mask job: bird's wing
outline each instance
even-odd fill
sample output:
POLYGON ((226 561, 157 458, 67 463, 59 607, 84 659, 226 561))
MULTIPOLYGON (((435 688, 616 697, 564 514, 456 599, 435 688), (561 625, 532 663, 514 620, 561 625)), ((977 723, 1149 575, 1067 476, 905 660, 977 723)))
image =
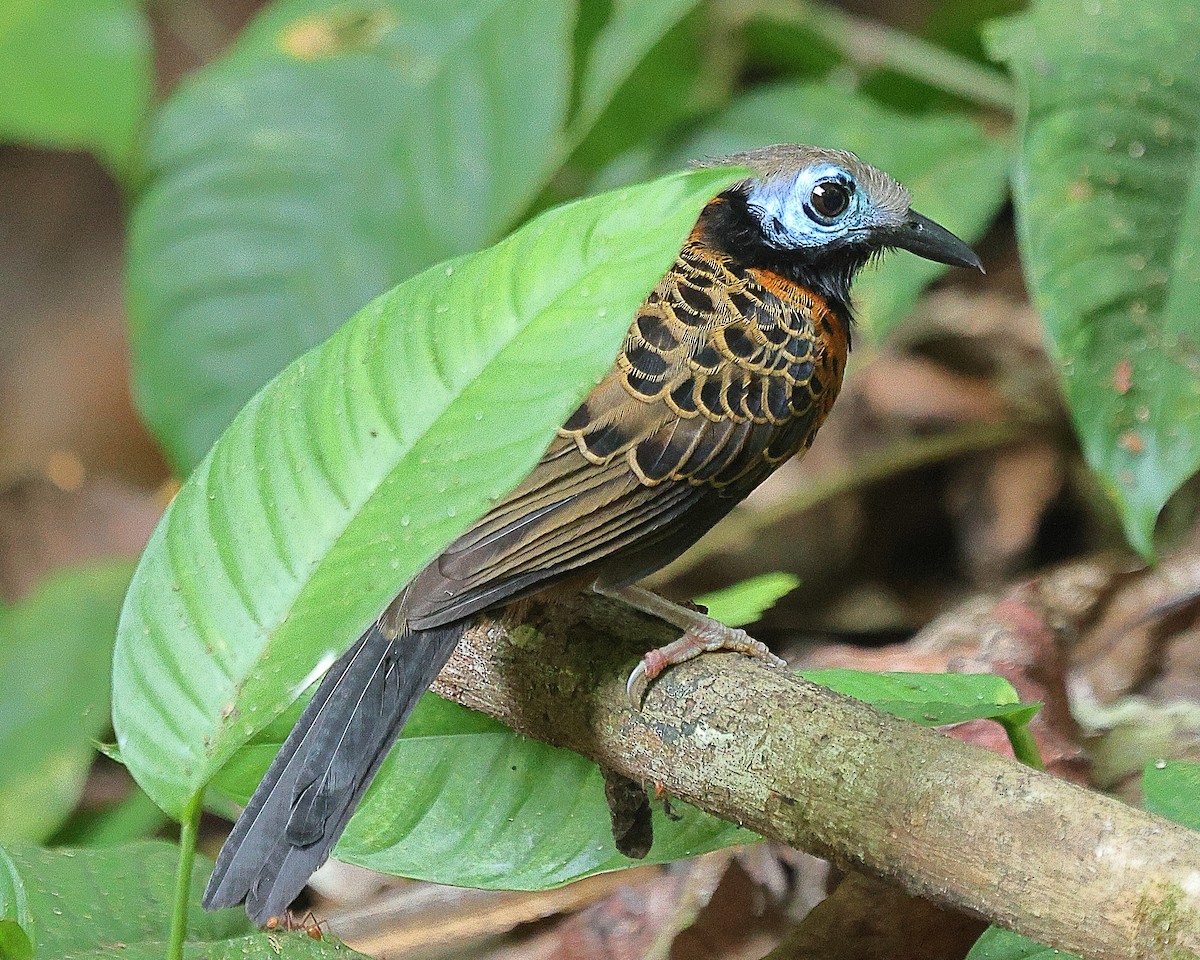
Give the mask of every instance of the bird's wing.
POLYGON ((734 275, 721 259, 689 246, 638 311, 615 367, 573 415, 527 479, 436 559, 410 586, 404 614, 416 629, 445 623, 538 589, 571 573, 670 541, 675 555, 700 536, 777 465, 811 441, 839 386, 844 357, 821 331, 821 303, 784 297, 751 275, 734 275))

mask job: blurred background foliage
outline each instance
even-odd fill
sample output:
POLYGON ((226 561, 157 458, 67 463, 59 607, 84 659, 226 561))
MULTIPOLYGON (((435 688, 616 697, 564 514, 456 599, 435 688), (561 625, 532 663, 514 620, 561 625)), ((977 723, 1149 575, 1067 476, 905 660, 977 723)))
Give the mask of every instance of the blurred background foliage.
MULTIPOLYGON (((1134 793, 1147 759, 1195 753, 1200 721, 1200 643, 1196 623, 1197 469, 1200 465, 1200 70, 1200 15, 1190 0, 1033 0, 846 0, 841 4, 780 0, 157 0, 3 0, 0 4, 0 373, 0 693, 0 842, 116 844, 153 834, 163 819, 117 765, 88 746, 108 736, 106 662, 129 567, 172 492, 246 400, 292 358, 324 339, 368 300, 432 263, 494 243, 543 208, 749 146, 796 140, 852 149, 909 185, 917 208, 978 244, 988 277, 945 276, 938 266, 898 254, 860 279, 854 368, 838 409, 808 458, 785 469, 658 582, 667 592, 687 597, 773 569, 800 582, 753 630, 811 665, 937 670, 987 657, 914 630, 970 598, 1063 563, 1045 580, 1049 620, 1071 627, 1051 682, 1021 695, 1049 703, 1042 751, 1093 784, 1134 793), (1165 561, 1146 573, 1128 548, 1165 561)), ((790 914, 774 901, 752 946, 778 940, 790 914)), ((775 891, 762 864, 742 868, 755 890, 775 891)), ((75 894, 90 899, 109 875, 98 865, 75 894)), ((0 909, 0 949, 23 929, 0 909)), ((242 926, 195 934, 236 945, 242 926)), ((686 941, 682 907, 663 923, 686 941)), ((142 916, 165 916, 162 904, 136 902, 142 916)), ((150 944, 154 924, 123 939, 150 944)))

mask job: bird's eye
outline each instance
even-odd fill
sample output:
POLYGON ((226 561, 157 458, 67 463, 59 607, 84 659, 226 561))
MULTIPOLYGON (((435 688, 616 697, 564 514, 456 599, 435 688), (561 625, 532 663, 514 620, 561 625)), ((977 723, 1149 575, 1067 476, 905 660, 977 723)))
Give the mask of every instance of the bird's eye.
POLYGON ((818 222, 831 223, 844 214, 849 207, 854 186, 833 178, 816 183, 811 193, 809 203, 810 212, 818 222))

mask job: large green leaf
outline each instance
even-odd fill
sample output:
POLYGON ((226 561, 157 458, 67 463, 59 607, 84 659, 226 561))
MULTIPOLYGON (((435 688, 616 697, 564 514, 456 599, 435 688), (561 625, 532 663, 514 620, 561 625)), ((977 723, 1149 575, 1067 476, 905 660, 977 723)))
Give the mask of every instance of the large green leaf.
POLYGON ((992 927, 987 930, 976 943, 965 960, 1080 960, 1076 957, 1038 944, 1032 940, 1010 931, 992 927))
POLYGON ((991 719, 1020 726, 1028 723, 1041 705, 1023 703, 1010 682, 999 676, 988 674, 935 674, 892 672, 883 673, 836 668, 801 672, 804 678, 866 702, 892 715, 928 726, 956 724, 979 719, 991 719))
POLYGON ((550 211, 490 250, 426 271, 371 304, 325 344, 292 364, 242 411, 175 499, 143 555, 122 614, 114 665, 114 720, 124 761, 155 802, 176 814, 242 744, 304 690, 318 664, 327 664, 373 619, 406 581, 530 470, 556 429, 611 363, 639 301, 673 259, 704 202, 731 179, 728 170, 680 174, 550 211))
MULTIPOLYGON (((176 91, 153 125, 149 146, 149 180, 135 207, 131 224, 128 280, 136 389, 140 410, 178 467, 191 469, 253 392, 298 354, 329 336, 345 318, 382 291, 430 264, 493 242, 513 227, 635 62, 690 5, 683 0, 619 3, 598 21, 582 46, 577 110, 571 122, 575 5, 556 0, 283 0, 272 5, 248 28, 231 53, 176 91)), ((580 0, 605 11, 612 4, 580 0)))
MULTIPOLYGON (((137 947, 153 943, 165 944, 169 930, 179 848, 163 842, 143 842, 104 850, 62 849, 51 850, 23 845, 9 845, 0 850, 0 945, 5 944, 3 929, 5 919, 34 945, 39 960, 82 955, 112 956, 122 944, 137 947)), ((195 909, 190 912, 187 941, 200 944, 238 936, 251 929, 243 912, 237 909, 210 913, 195 909)), ((194 876, 190 901, 197 905, 209 869, 204 869, 194 876)))
MULTIPOLYGON (((865 161, 887 171, 912 191, 914 207, 969 241, 978 238, 993 219, 1006 194, 1008 152, 1004 143, 986 135, 976 123, 956 114, 907 116, 882 108, 868 98, 826 85, 799 84, 758 90, 741 98, 670 155, 671 166, 690 159, 724 156, 737 151, 782 142, 799 142, 851 150, 865 161)), ((948 268, 902 252, 891 253, 878 269, 866 268, 855 283, 854 294, 858 317, 873 336, 882 336, 909 313, 922 289, 948 268)))
POLYGON ((796 588, 801 581, 791 573, 776 572, 760 575, 723 589, 696 598, 696 602, 707 609, 710 616, 730 626, 743 626, 755 622, 780 599, 796 588))
POLYGON ((1177 761, 1153 761, 1146 766, 1143 776, 1144 806, 1150 811, 1196 830, 1200 831, 1200 763, 1177 761))
POLYGON ((33 953, 33 942, 32 938, 33 916, 30 910, 29 898, 16 865, 4 849, 0 846, 0 956, 8 960, 31 960, 33 953))
POLYGON ((77 802, 95 753, 91 742, 106 733, 109 725, 109 669, 119 610, 132 572, 132 563, 120 561, 57 573, 17 606, 0 609, 0 842, 46 839, 62 824, 77 802))
POLYGON ((1145 555, 1152 550, 1155 519, 1167 499, 1200 465, 1200 139, 1200 76, 1194 60, 1200 44, 1200 6, 1193 0, 1167 0, 1151 4, 1130 0, 1097 0, 1082 7, 1071 0, 1038 0, 1028 15, 1004 22, 992 33, 992 50, 1011 64, 1022 87, 1022 138, 1015 183, 1019 236, 1028 284, 1048 329, 1066 396, 1087 458, 1118 505, 1131 543, 1145 555))
POLYGON ((578 45, 575 68, 578 85, 578 106, 571 123, 572 140, 577 142, 597 120, 618 88, 631 74, 654 43, 698 4, 699 0, 591 0, 580 4, 580 20, 588 42, 578 45))
POLYGON ((126 173, 133 162, 138 131, 151 94, 153 80, 149 28, 142 6, 137 0, 8 0, 0 6, 0 75, 5 89, 0 99, 0 140, 15 140, 53 148, 93 150, 114 172, 126 173))
MULTIPOLYGON (((365 960, 364 955, 323 935, 321 940, 314 939, 301 930, 278 930, 267 933, 260 932, 214 941, 184 941, 183 960, 324 960, 328 958, 344 958, 365 960)), ((162 960, 167 955, 168 943, 160 941, 144 941, 139 943, 123 944, 117 953, 111 946, 75 951, 61 957, 57 960, 104 960, 117 956, 124 960, 162 960)))
MULTIPOLYGON (((596 765, 577 754, 522 737, 491 719, 427 693, 418 706, 336 849, 338 859, 392 874, 463 886, 511 889, 546 889, 589 875, 644 863, 667 862, 733 844, 753 842, 758 836, 679 803, 673 805, 678 821, 654 810, 654 844, 647 859, 633 862, 615 851, 602 778, 596 765)), ((298 703, 247 744, 215 779, 214 786, 227 796, 244 804, 300 712, 298 703)))

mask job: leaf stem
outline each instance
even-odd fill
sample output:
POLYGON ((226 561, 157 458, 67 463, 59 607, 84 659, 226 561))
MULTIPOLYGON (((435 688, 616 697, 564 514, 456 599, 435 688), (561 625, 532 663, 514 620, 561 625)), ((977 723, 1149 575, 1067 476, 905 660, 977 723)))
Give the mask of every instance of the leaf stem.
POLYGON ((1006 717, 998 717, 997 720, 1005 730, 1013 750, 1014 757, 1019 761, 1036 770, 1044 770, 1045 766, 1036 742, 1026 723, 1014 721, 1006 717))
POLYGON ((180 851, 172 916, 172 923, 166 960, 183 960, 183 952, 188 916, 188 910, 203 790, 199 790, 191 797, 184 809, 181 821, 180 851))
POLYGON ((864 67, 889 69, 988 108, 1013 113, 1015 98, 1012 85, 1004 74, 923 39, 869 19, 865 19, 813 0, 746 0, 739 10, 746 17, 755 16, 807 29, 838 50, 851 61, 864 67))

